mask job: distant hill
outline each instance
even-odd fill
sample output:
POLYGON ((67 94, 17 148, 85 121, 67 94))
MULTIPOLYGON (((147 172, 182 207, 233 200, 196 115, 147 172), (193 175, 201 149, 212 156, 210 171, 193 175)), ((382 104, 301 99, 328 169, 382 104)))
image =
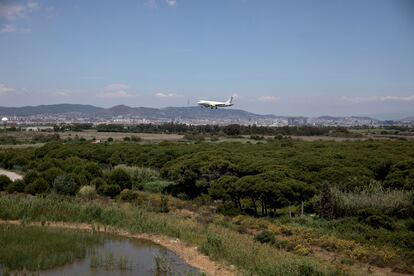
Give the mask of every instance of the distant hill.
POLYGON ((241 110, 233 109, 222 109, 212 110, 207 108, 193 107, 169 107, 160 109, 143 107, 132 107, 120 105, 109 108, 96 107, 91 105, 71 104, 58 104, 54 105, 27 106, 21 107, 0 107, 0 115, 7 116, 25 116, 48 115, 75 115, 85 117, 111 118, 118 117, 141 118, 160 120, 191 119, 207 119, 238 120, 247 121, 259 119, 269 119, 278 118, 274 115, 260 115, 241 110))
POLYGON ((104 108, 96 107, 91 105, 71 104, 55 104, 53 105, 26 106, 20 107, 0 107, 0 114, 10 116, 30 116, 44 114, 56 114, 77 113, 96 113, 100 111, 104 110, 104 108))

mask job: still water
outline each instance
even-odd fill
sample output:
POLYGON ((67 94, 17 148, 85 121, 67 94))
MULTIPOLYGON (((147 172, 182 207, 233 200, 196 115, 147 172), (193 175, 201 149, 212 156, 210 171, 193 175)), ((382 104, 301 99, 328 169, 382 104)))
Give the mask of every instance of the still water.
POLYGON ((126 275, 124 276, 134 275, 200 275, 200 271, 188 265, 174 253, 160 246, 149 241, 135 239, 119 238, 106 235, 103 244, 90 250, 85 259, 74 261, 76 262, 61 267, 40 271, 38 275, 52 276, 59 275, 74 275, 78 276, 89 275, 126 275))

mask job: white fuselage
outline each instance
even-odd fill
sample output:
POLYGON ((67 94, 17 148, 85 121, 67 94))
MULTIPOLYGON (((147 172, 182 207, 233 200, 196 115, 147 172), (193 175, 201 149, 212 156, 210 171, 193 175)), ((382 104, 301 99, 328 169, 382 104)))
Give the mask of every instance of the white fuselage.
POLYGON ((217 109, 219 107, 229 107, 234 105, 230 100, 226 102, 212 101, 204 100, 200 100, 202 101, 198 101, 197 104, 203 107, 213 108, 217 109))

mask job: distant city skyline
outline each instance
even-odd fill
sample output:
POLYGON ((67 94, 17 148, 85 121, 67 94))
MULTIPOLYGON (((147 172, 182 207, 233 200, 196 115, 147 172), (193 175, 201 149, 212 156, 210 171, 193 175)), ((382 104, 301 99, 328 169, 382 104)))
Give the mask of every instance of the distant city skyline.
POLYGON ((409 0, 328 1, 218 0, 205 1, 171 0, 98 1, 6 0, 0 2, 0 106, 18 106, 63 103, 76 103, 107 107, 120 104, 161 108, 169 106, 195 106, 198 99, 225 100, 231 95, 235 96, 235 108, 257 113, 293 116, 313 116, 330 115, 335 116, 366 115, 381 119, 399 119, 414 115, 414 12, 414 3, 409 0))

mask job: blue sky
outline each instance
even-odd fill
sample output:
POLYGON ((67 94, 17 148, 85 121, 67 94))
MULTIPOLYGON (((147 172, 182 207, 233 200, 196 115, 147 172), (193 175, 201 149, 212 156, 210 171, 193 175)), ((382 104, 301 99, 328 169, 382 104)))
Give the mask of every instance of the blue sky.
POLYGON ((414 3, 409 0, 349 0, 343 1, 321 0, 310 1, 244 0, 187 0, 59 1, 37 0, 12 1, 0 0, 0 106, 16 106, 61 103, 81 103, 108 106, 120 104, 157 107, 194 105, 198 98, 224 100, 231 95, 236 95, 236 107, 254 112, 282 115, 372 115, 382 118, 395 118, 414 115, 414 3))

